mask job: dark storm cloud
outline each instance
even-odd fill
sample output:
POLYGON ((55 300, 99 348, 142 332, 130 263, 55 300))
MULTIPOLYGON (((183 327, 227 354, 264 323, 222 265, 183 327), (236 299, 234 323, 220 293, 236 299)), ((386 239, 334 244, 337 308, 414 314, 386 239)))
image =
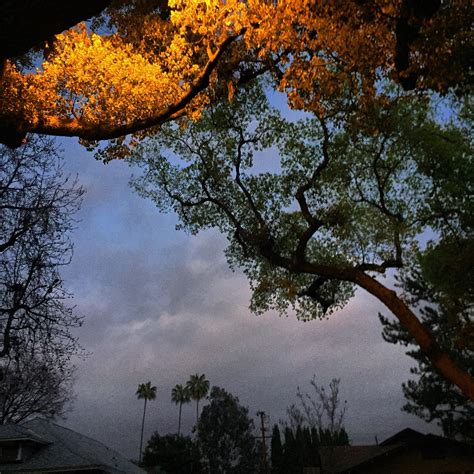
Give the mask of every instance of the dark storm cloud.
MULTIPOLYGON (((149 404, 146 437, 156 430, 164 433, 176 430, 177 409, 170 401, 171 388, 178 383, 185 383, 190 373, 205 373, 212 384, 223 386, 236 395, 252 414, 261 408, 270 414, 272 423, 284 417, 286 407, 296 401, 296 386, 309 389, 309 381, 314 373, 320 382, 326 386, 334 376, 341 378, 342 397, 348 401, 347 428, 354 442, 372 443, 375 434, 381 439, 406 426, 420 427, 422 422, 399 411, 404 402, 400 385, 408 376, 410 361, 400 348, 393 347, 382 340, 377 314, 381 309, 374 299, 361 292, 343 309, 324 321, 298 322, 293 315, 281 318, 272 313, 257 317, 250 314, 248 308, 250 293, 245 277, 228 269, 223 253, 225 239, 211 231, 192 237, 174 231, 174 217, 159 215, 152 204, 136 196, 128 187, 130 169, 122 162, 106 166, 96 162, 77 147, 67 143, 69 170, 80 173, 80 179, 88 189, 78 227, 74 234, 75 254, 73 262, 63 273, 74 295, 78 313, 86 315, 85 325, 78 334, 85 348, 92 353, 89 358, 78 363, 77 400, 67 422, 70 427, 100 440, 129 456, 137 456, 142 404, 135 396, 137 384, 151 380, 158 388, 157 400, 149 404)), ((190 430, 194 421, 194 408, 190 406, 183 409, 184 428, 190 430)))

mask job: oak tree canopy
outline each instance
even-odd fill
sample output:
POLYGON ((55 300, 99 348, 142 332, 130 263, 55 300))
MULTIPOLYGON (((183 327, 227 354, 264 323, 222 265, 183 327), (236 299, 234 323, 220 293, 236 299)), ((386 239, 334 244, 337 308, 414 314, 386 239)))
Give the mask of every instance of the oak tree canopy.
POLYGON ((382 106, 378 104, 366 112, 362 121, 360 111, 351 109, 351 98, 341 97, 339 107, 332 109, 332 116, 317 113, 306 120, 291 122, 270 106, 261 88, 255 84, 239 91, 230 104, 225 100, 207 107, 200 121, 166 125, 153 139, 145 140, 137 149, 133 160, 144 168, 143 176, 134 183, 141 194, 153 200, 161 211, 173 210, 180 219, 180 227, 194 234, 205 228, 216 228, 228 238, 226 255, 231 266, 243 268, 253 291, 251 307, 257 313, 273 309, 285 314, 291 307, 302 320, 323 317, 346 304, 357 288, 362 288, 382 302, 398 319, 436 369, 470 398, 474 399, 474 381, 468 373, 460 369, 420 322, 413 307, 383 279, 387 272, 396 273, 413 267, 421 248, 418 238, 424 232, 433 233, 432 241, 460 239, 473 230, 462 223, 473 211, 468 197, 472 192, 472 143, 469 127, 454 121, 439 123, 431 102, 426 98, 408 97, 394 89, 386 90, 387 102, 382 106))

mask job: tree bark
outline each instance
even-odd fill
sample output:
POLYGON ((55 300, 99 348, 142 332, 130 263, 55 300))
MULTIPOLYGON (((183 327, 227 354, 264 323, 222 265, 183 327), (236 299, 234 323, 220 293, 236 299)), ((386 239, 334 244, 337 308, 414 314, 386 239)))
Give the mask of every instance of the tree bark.
POLYGON ((93 16, 98 14, 110 4, 110 0, 25 0, 10 1, 6 0, 0 0, 0 58, 10 58, 23 55, 36 46, 40 46, 45 41, 57 34, 93 16))
POLYGON ((294 272, 311 274, 334 279, 351 282, 364 289, 374 296, 386 306, 415 340, 424 354, 444 377, 458 387, 467 398, 474 401, 474 378, 456 364, 452 359, 435 341, 433 337, 411 310, 395 292, 386 287, 374 278, 356 268, 314 264, 306 261, 291 260, 280 256, 270 247, 263 247, 260 251, 270 262, 294 272))
POLYGON ((142 421, 141 434, 140 443, 139 460, 139 464, 141 464, 142 456, 142 452, 143 438, 144 428, 145 416, 146 412, 147 398, 145 398, 144 404, 144 408, 142 421))
POLYGON ((198 412, 199 414, 199 399, 197 399, 196 402, 196 432, 198 428, 198 423, 199 417, 198 412))
POLYGON ((434 340, 432 336, 406 304, 399 297, 396 292, 387 288, 375 279, 362 272, 358 272, 353 281, 359 286, 367 291, 374 296, 380 301, 395 315, 402 325, 415 340, 420 347, 422 351, 445 378, 457 386, 467 398, 474 401, 474 379, 466 372, 460 369, 447 353, 444 352, 434 340))
POLYGON ((118 138, 169 122, 184 114, 185 109, 197 95, 206 89, 209 85, 212 73, 216 69, 221 58, 233 42, 244 33, 245 28, 235 34, 227 37, 218 47, 195 80, 191 83, 188 91, 174 102, 162 110, 146 118, 133 120, 126 124, 105 123, 101 124, 87 124, 75 118, 71 118, 52 116, 43 117, 34 124, 28 124, 27 117, 22 118, 6 116, 0 118, 0 143, 12 148, 18 148, 25 142, 27 133, 37 133, 54 136, 77 137, 82 139, 95 141, 100 140, 110 140, 118 138))

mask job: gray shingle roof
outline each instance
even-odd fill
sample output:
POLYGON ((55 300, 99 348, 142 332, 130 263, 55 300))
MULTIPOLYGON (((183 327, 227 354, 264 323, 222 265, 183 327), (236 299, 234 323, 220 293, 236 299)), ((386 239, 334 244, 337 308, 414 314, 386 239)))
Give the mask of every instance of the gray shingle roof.
POLYGON ((320 447, 320 454, 322 463, 323 471, 330 473, 337 473, 346 471, 365 462, 382 456, 399 449, 400 445, 382 446, 378 445, 369 445, 367 446, 342 446, 320 447))
MULTIPOLYGON (((33 471, 38 472, 46 472, 54 470, 102 469, 105 473, 118 474, 122 473, 131 474, 141 474, 145 472, 116 452, 99 442, 76 432, 40 418, 36 418, 21 425, 18 429, 33 434, 39 440, 50 443, 45 445, 23 462, 18 464, 4 464, 0 465, 1 474, 33 471)), ((12 425, 2 425, 0 429, 0 440, 3 432, 12 431, 12 425)))
POLYGON ((0 425, 0 441, 1 441, 28 440, 33 441, 37 443, 44 444, 48 444, 46 440, 40 438, 31 431, 24 427, 19 425, 11 424, 0 425))

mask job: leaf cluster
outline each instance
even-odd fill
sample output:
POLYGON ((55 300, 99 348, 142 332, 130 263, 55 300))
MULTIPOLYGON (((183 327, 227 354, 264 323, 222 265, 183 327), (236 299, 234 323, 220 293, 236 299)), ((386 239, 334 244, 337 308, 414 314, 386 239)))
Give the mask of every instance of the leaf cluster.
POLYGON ((257 472, 258 458, 255 439, 253 435, 253 421, 248 415, 248 409, 240 405, 238 398, 219 387, 212 387, 208 405, 204 407, 198 423, 198 442, 203 458, 203 463, 207 472, 214 473, 226 472, 231 473, 240 473, 257 472))
MULTIPOLYGON (((242 268, 249 278, 253 292, 252 309, 259 312, 274 308, 283 313, 292 306, 303 320, 321 316, 345 304, 354 289, 340 277, 318 277, 321 266, 337 275, 350 268, 383 273, 390 268, 399 268, 412 262, 417 248, 417 236, 423 231, 440 227, 438 203, 447 201, 442 191, 452 178, 451 167, 466 168, 471 146, 462 129, 451 124, 442 126, 433 119, 429 101, 415 97, 409 98, 393 94, 390 102, 373 107, 362 122, 346 109, 337 110, 332 116, 319 115, 293 122, 286 119, 270 105, 261 85, 253 84, 235 95, 231 103, 224 101, 209 107, 199 122, 183 122, 163 128, 160 134, 138 148, 131 161, 144 169, 143 175, 132 184, 142 196, 152 199, 161 211, 175 211, 180 221, 179 227, 194 234, 206 228, 215 228, 226 235, 229 243, 226 253, 230 265, 242 268)), ((461 201, 441 218, 454 223, 464 206, 461 201)))

